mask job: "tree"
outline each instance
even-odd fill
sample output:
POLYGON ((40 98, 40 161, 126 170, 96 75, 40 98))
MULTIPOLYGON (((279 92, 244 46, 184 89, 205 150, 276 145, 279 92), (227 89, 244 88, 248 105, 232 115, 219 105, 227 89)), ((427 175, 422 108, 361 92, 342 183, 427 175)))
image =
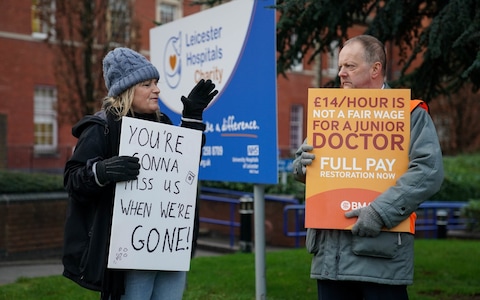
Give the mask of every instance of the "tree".
POLYGON ((310 64, 318 55, 333 50, 329 47, 334 40, 340 44, 348 38, 348 30, 355 25, 365 25, 365 33, 375 36, 384 43, 390 42, 399 48, 401 60, 397 63, 403 66, 400 78, 390 84, 394 86, 407 86, 412 89, 413 96, 429 101, 440 95, 449 95, 461 89, 464 85, 469 84, 475 93, 480 87, 480 0, 411 0, 405 1, 339 0, 278 0, 275 7, 280 14, 277 26, 277 49, 278 53, 277 68, 278 72, 285 76, 291 65, 300 59, 306 59, 310 64), (420 55, 422 64, 412 72, 407 74, 408 69, 420 55))
POLYGON ((106 95, 106 91, 102 75, 102 60, 109 50, 118 45, 135 48, 138 41, 131 37, 139 36, 134 32, 138 29, 133 21, 131 1, 125 0, 114 1, 104 0, 59 1, 51 0, 38 0, 39 14, 42 21, 50 29, 46 41, 51 48, 56 58, 55 63, 55 75, 58 92, 58 105, 60 121, 74 123, 85 115, 94 113, 100 107, 102 97, 106 95))
MULTIPOLYGON (((442 149, 445 154, 455 154, 461 152, 472 152, 480 150, 480 127, 477 120, 480 112, 479 90, 480 86, 480 0, 414 0, 398 1, 360 0, 354 1, 338 0, 278 0, 276 7, 279 13, 279 19, 277 25, 277 71, 284 76, 295 61, 305 59, 310 63, 323 53, 334 50, 329 47, 335 40, 340 46, 348 37, 348 30, 355 26, 365 27, 365 33, 375 36, 385 43, 389 43, 399 49, 400 57, 398 64, 403 67, 400 76, 388 84, 394 87, 409 87, 412 91, 412 97, 434 102, 432 117, 437 125, 442 145, 442 149), (420 61, 420 65, 414 68, 414 64, 420 61)), ((336 84, 338 79, 329 85, 336 84)))
POLYGON ((432 117, 435 121, 443 153, 446 154, 466 153, 478 151, 480 143, 480 122, 478 122, 478 116, 480 113, 480 103, 478 95, 473 93, 470 85, 465 85, 456 94, 437 97, 430 105, 430 109, 432 117))

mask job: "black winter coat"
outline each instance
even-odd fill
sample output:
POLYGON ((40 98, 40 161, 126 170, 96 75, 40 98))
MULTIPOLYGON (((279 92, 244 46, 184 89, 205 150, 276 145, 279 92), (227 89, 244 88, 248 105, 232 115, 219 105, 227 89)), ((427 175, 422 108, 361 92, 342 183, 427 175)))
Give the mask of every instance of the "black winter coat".
MULTIPOLYGON (((102 292, 102 299, 119 299, 124 292, 123 271, 106 269, 112 216, 115 182, 102 187, 96 183, 92 167, 95 162, 118 155, 120 135, 121 121, 117 121, 110 114, 106 115, 104 110, 92 116, 86 116, 72 128, 72 135, 79 138, 73 154, 66 164, 64 172, 64 185, 69 195, 64 235, 63 263, 64 267, 63 275, 85 288, 102 292)), ((204 131, 205 125, 201 123, 184 121, 181 126, 204 131)), ((154 115, 135 115, 135 117, 154 121, 154 115)), ((161 123, 172 124, 171 120, 166 115, 162 115, 161 123)), ((203 136, 202 147, 206 138, 203 136)))

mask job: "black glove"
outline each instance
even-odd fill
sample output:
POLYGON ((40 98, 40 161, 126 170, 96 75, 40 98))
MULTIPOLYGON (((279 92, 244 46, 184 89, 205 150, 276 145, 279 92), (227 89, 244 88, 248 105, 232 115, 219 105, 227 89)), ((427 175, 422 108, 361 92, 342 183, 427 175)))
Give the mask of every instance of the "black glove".
POLYGON ((115 182, 132 180, 136 179, 139 173, 140 166, 139 162, 139 158, 135 157, 127 156, 114 156, 114 157, 100 161, 96 163, 96 172, 97 178, 100 184, 105 184, 109 182, 115 182))
POLYGON ((352 228, 352 234, 360 236, 375 237, 379 234, 381 230, 384 225, 383 221, 378 213, 369 205, 367 206, 344 213, 347 218, 358 217, 358 219, 352 228))
POLYGON ((202 120, 203 111, 208 105, 214 96, 218 94, 218 90, 214 90, 215 86, 211 80, 207 80, 201 79, 197 84, 191 91, 188 97, 181 96, 181 100, 184 106, 182 114, 183 117, 198 120, 202 120))

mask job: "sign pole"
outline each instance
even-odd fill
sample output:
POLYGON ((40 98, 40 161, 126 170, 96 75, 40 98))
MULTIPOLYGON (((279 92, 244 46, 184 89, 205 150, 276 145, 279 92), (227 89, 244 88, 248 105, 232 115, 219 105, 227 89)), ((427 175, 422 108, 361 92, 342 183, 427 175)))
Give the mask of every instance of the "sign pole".
POLYGON ((255 249, 255 256, 256 290, 256 300, 262 300, 266 299, 266 278, 265 255, 265 206, 264 189, 264 185, 255 184, 254 187, 254 220, 255 242, 254 241, 255 249))

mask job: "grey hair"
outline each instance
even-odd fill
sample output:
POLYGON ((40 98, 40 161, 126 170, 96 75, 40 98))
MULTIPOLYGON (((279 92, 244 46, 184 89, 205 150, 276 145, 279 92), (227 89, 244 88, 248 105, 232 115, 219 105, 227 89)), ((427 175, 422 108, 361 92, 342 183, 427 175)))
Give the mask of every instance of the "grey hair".
POLYGON ((364 55, 366 62, 372 64, 379 61, 382 65, 382 75, 386 75, 386 51, 384 46, 382 42, 381 42, 376 38, 370 35, 360 35, 352 38, 348 40, 344 43, 344 47, 345 46, 354 42, 358 42, 361 43, 364 49, 364 55))

